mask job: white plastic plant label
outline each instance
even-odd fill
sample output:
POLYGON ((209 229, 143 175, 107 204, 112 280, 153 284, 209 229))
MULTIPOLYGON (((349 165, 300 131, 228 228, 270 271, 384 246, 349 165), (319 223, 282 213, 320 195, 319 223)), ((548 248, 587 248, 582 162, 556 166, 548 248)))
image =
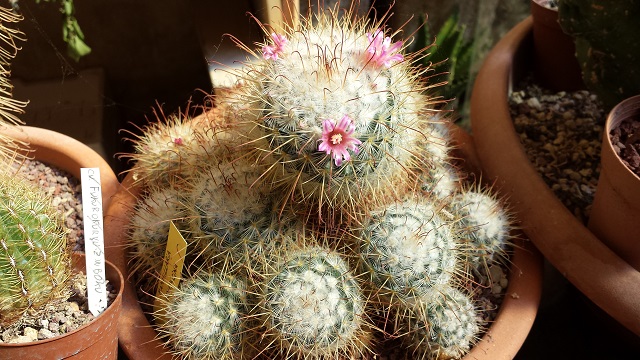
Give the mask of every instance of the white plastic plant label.
POLYGON ((99 168, 81 168, 81 182, 83 213, 83 219, 85 242, 86 268, 88 300, 88 308, 93 315, 97 316, 107 308, 107 294, 105 268, 102 191, 101 185, 99 168))

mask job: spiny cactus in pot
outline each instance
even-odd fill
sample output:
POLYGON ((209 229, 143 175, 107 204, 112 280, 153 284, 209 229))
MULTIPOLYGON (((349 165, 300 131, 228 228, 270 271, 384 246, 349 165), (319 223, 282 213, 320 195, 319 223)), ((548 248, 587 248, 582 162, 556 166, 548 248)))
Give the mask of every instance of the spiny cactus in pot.
POLYGON ((21 177, 0 173, 0 280, 0 323, 4 324, 19 319, 26 310, 35 310, 51 301, 63 299, 69 292, 67 281, 71 274, 70 256, 67 246, 66 232, 63 228, 57 213, 51 203, 51 199, 39 188, 29 183, 21 177))
MULTIPOLYGON (((41 307, 51 301, 63 299, 69 292, 67 281, 71 274, 70 254, 67 245, 66 232, 49 196, 40 188, 30 183, 26 178, 15 173, 14 165, 24 158, 26 145, 3 133, 0 136, 0 314, 0 325, 6 325, 21 318, 26 311, 39 311, 41 307)), ((8 78, 10 62, 16 55, 19 41, 25 41, 24 33, 12 28, 12 24, 19 22, 23 18, 0 6, 0 35, 4 41, 0 53, 0 66, 3 70, 0 76, 0 127, 8 127, 23 124, 16 115, 22 113, 27 103, 12 99, 12 86, 8 78)))
MULTIPOLYGON (((247 313, 241 319, 248 339, 240 340, 242 349, 231 355, 206 355, 176 348, 204 348, 196 343, 206 331, 181 331, 180 339, 167 342, 186 356, 241 358, 250 354, 265 358, 308 359, 365 358, 383 353, 377 340, 400 336, 424 358, 458 358, 473 345, 481 330, 470 310, 471 299, 465 303, 450 289, 472 285, 484 268, 471 264, 477 258, 492 263, 496 257, 489 251, 503 251, 508 244, 508 235, 476 242, 487 245, 476 252, 471 240, 479 232, 489 233, 481 220, 496 203, 491 196, 465 199, 465 174, 453 164, 447 118, 431 107, 438 100, 427 95, 429 86, 421 80, 428 70, 413 64, 418 55, 402 55, 404 43, 385 35, 383 22, 372 23, 347 16, 339 17, 336 10, 303 20, 302 28, 275 33, 264 28, 269 39, 256 50, 245 47, 255 58, 238 71, 239 83, 217 99, 217 106, 228 110, 218 119, 232 128, 232 141, 220 156, 196 159, 197 166, 181 184, 192 234, 200 234, 189 240, 199 257, 196 268, 216 273, 217 279, 230 276, 247 280, 247 313), (430 340, 427 351, 414 344, 420 331, 405 331, 406 327, 421 329, 430 340), (461 325, 467 332, 461 335, 449 321, 461 314, 470 322, 461 325), (460 304, 464 312, 451 314, 452 303, 460 304), (391 323, 388 327, 375 322, 379 320, 391 323)), ((168 313, 175 313, 179 298, 168 296, 163 306, 168 313)), ((158 322, 158 330, 170 338, 177 332, 158 322)), ((182 285, 188 287, 200 280, 187 278, 182 285)), ((202 308, 202 312, 218 310, 214 305, 202 308)))

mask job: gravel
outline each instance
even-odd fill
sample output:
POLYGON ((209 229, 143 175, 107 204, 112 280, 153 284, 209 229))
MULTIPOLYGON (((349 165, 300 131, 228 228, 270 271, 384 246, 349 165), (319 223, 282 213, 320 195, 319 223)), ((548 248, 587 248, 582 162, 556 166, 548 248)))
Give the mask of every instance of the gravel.
POLYGON ((84 252, 84 241, 83 216, 81 198, 81 188, 80 181, 66 171, 53 167, 47 165, 37 160, 26 160, 20 169, 27 179, 33 183, 44 188, 46 193, 52 197, 53 204, 57 209, 69 232, 70 247, 75 251, 84 252))
POLYGON ((514 124, 530 161, 534 165, 545 182, 566 207, 586 225, 595 193, 600 172, 600 160, 601 142, 606 114, 596 96, 585 90, 573 92, 561 92, 555 93, 537 86, 529 80, 519 86, 519 90, 512 92, 510 99, 510 109, 514 124))

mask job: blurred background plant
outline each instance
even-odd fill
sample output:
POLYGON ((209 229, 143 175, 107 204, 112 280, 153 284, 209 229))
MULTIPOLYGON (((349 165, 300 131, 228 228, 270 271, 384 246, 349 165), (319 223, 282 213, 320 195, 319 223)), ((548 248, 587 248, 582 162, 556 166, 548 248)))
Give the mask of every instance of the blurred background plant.
POLYGON ((467 34, 467 26, 459 20, 459 10, 456 8, 440 27, 434 35, 435 30, 428 22, 426 16, 421 16, 421 22, 425 23, 416 36, 416 40, 412 45, 411 51, 418 51, 432 44, 435 45, 428 49, 426 56, 419 62, 424 66, 432 65, 435 75, 432 81, 436 82, 447 81, 445 86, 437 88, 438 94, 444 98, 453 100, 446 104, 446 109, 455 109, 463 105, 468 83, 470 79, 470 70, 472 55, 473 41, 467 34))
MULTIPOLYGON (((63 39, 67 45, 67 55, 77 62, 83 57, 91 53, 91 49, 85 42, 85 37, 75 17, 75 10, 73 0, 35 0, 38 5, 43 1, 46 2, 59 2, 61 4, 59 9, 62 15, 62 35, 63 39)), ((14 11, 19 12, 20 10, 20 5, 19 0, 9 0, 14 11)))

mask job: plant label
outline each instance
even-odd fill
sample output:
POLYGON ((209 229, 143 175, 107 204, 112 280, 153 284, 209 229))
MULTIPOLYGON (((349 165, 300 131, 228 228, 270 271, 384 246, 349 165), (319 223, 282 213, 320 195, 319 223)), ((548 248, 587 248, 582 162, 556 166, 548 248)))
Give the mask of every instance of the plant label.
MULTIPOLYGON (((173 222, 171 220, 166 248, 163 260, 163 266, 159 277, 159 281, 154 303, 154 312, 161 315, 161 303, 159 300, 174 288, 177 288, 180 282, 187 248, 187 243, 173 222)), ((162 323, 162 319, 156 319, 162 323)))
POLYGON ((102 191, 100 179, 100 172, 99 168, 81 168, 81 182, 83 213, 83 219, 85 242, 86 267, 88 302, 88 308, 93 315, 97 316, 107 308, 107 294, 105 268, 102 191))

